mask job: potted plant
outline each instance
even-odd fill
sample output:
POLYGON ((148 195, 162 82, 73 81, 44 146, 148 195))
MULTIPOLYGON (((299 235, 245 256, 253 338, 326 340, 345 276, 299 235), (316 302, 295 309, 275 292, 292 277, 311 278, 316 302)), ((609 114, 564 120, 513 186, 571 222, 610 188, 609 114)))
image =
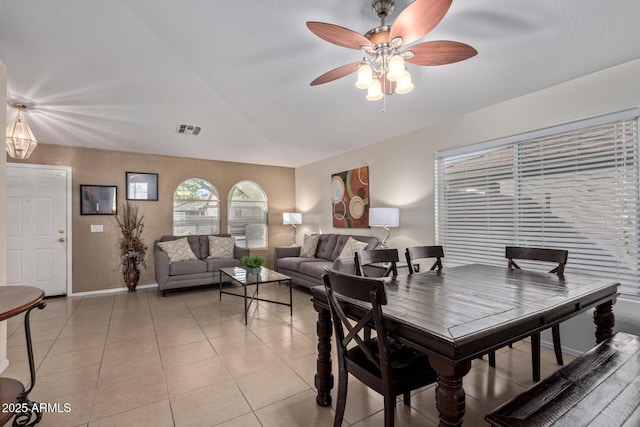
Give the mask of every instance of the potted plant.
POLYGON ((242 264, 246 267, 247 272, 250 273, 259 274, 261 270, 261 267, 264 263, 264 259, 258 256, 243 256, 241 259, 242 264))
POLYGON ((120 207, 121 208, 115 217, 122 236, 119 242, 119 246, 122 270, 124 281, 130 291, 135 291, 140 277, 140 271, 139 266, 142 265, 146 270, 145 256, 147 248, 143 243, 141 235, 144 228, 144 216, 139 213, 138 207, 132 206, 128 202, 120 207))

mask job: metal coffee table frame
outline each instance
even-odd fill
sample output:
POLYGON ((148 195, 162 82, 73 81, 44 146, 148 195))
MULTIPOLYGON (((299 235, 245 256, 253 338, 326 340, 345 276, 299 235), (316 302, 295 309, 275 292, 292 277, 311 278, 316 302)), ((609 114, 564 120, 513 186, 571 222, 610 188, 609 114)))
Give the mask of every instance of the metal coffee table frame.
POLYGON ((276 272, 262 266, 260 273, 251 273, 240 267, 233 267, 229 268, 221 268, 219 274, 219 298, 221 301, 222 293, 244 298, 244 308, 245 326, 248 323, 247 318, 249 307, 254 300, 283 305, 290 307, 290 315, 293 316, 292 291, 292 279, 288 276, 276 272), (258 297, 259 293, 259 285, 273 283, 284 283, 288 283, 289 291, 289 303, 260 298, 258 297), (243 294, 239 294, 222 290, 223 275, 228 277, 232 283, 239 283, 243 288, 243 294), (248 286, 256 285, 253 294, 249 295, 247 291, 248 286))

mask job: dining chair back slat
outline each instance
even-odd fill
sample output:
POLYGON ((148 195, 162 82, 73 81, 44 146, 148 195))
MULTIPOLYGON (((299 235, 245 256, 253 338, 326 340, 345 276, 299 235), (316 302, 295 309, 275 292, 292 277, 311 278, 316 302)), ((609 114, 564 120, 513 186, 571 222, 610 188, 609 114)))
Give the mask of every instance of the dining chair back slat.
POLYGON ((429 270, 442 270, 442 263, 441 259, 444 258, 444 251, 442 246, 416 246, 414 247, 408 247, 405 252, 405 255, 408 266, 409 272, 411 274, 415 273, 415 268, 414 264, 416 260, 423 259, 435 258, 435 261, 429 270))
POLYGON ((398 249, 377 249, 375 250, 364 250, 356 252, 354 258, 356 266, 356 274, 360 276, 369 277, 370 275, 364 267, 374 264, 378 264, 378 265, 375 271, 379 271, 375 277, 387 277, 390 275, 397 277, 397 264, 399 261, 398 249))

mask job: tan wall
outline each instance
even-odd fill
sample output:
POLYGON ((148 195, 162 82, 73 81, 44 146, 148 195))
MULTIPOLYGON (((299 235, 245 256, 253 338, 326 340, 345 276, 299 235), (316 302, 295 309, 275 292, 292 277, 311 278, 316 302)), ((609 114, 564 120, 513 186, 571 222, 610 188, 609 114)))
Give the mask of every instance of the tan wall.
POLYGON ((80 184, 101 185, 116 185, 118 206, 125 202, 125 171, 159 173, 159 201, 146 201, 130 202, 139 206, 141 213, 145 215, 143 238, 149 248, 146 259, 147 269, 142 269, 140 285, 156 283, 152 250, 154 240, 172 233, 172 208, 173 192, 182 181, 194 177, 207 179, 217 187, 221 200, 221 231, 226 231, 227 211, 226 198, 232 186, 240 180, 251 180, 261 185, 266 192, 269 202, 269 250, 252 250, 252 254, 263 256, 268 266, 272 265, 274 246, 290 244, 288 226, 282 226, 282 212, 292 211, 295 206, 295 185, 294 168, 289 168, 129 153, 48 145, 40 143, 27 163, 72 166, 72 188, 73 192, 72 213, 73 293, 125 287, 119 267, 118 242, 119 234, 114 216, 92 215, 79 215, 79 188, 80 184), (104 225, 104 233, 90 233, 90 225, 104 225))

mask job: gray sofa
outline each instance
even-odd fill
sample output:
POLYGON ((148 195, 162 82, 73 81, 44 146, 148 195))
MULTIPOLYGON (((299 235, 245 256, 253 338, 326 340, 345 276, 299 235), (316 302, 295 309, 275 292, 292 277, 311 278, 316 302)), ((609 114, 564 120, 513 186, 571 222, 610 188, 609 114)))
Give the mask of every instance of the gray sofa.
MULTIPOLYGON (((155 274, 159 290, 166 296, 167 290, 219 283, 219 272, 220 268, 241 266, 241 257, 250 255, 249 249, 234 246, 234 253, 233 258, 218 258, 206 259, 209 255, 209 235, 188 235, 187 240, 197 260, 188 260, 171 263, 167 255, 157 243, 161 242, 175 240, 186 236, 164 236, 154 243, 155 274)), ((220 237, 229 237, 229 234, 214 234, 220 237)))
POLYGON ((367 243, 365 250, 371 250, 376 248, 379 243, 379 239, 375 237, 337 234, 321 234, 319 240, 314 258, 300 257, 301 246, 296 246, 276 247, 274 254, 274 266, 275 270, 292 278, 293 283, 309 288, 315 286, 322 285, 322 276, 326 267, 331 267, 342 251, 349 237, 352 237, 356 240, 367 243))

